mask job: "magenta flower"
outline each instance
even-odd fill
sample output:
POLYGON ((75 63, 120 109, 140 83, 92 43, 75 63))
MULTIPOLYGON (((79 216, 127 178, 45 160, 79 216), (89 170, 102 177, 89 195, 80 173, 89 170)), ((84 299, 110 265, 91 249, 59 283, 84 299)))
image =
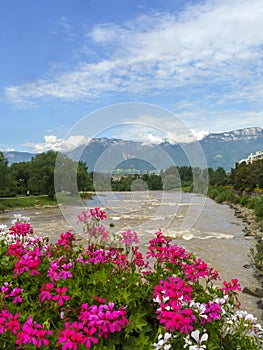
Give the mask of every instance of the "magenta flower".
POLYGON ((208 265, 204 263, 201 259, 197 259, 199 260, 194 260, 192 264, 181 264, 181 267, 185 274, 187 279, 190 279, 191 282, 195 282, 196 281, 201 277, 205 278, 209 276, 210 272, 208 265))
POLYGON ((61 265, 62 257, 55 261, 51 261, 50 263, 50 267, 48 271, 47 277, 51 277, 49 278, 53 281, 58 281, 60 277, 64 280, 68 279, 66 278, 71 278, 73 277, 71 272, 68 270, 72 267, 72 263, 70 262, 71 263, 61 265))
POLYGON ((98 342, 98 338, 96 338, 92 335, 97 331, 95 327, 91 327, 89 328, 85 327, 82 329, 86 332, 85 333, 83 341, 86 346, 87 349, 90 349, 92 346, 92 341, 95 344, 99 343, 98 342))
POLYGON ((205 310, 205 314, 207 314, 207 322, 212 322, 213 320, 220 319, 221 315, 219 315, 223 312, 219 304, 216 303, 210 300, 205 310))
POLYGON ((35 247, 34 250, 25 251, 27 250, 25 250, 23 255, 19 257, 18 261, 15 263, 15 267, 14 272, 15 272, 14 277, 18 277, 18 274, 22 274, 27 271, 31 271, 30 276, 34 275, 35 274, 39 275, 40 273, 37 269, 38 266, 42 264, 41 256, 44 254, 40 249, 39 247, 35 247))
POLYGON ((159 285, 154 286, 154 301, 160 304, 160 308, 156 312, 158 317, 156 318, 160 320, 160 324, 164 324, 166 330, 171 332, 177 329, 181 333, 188 334, 193 328, 193 324, 196 319, 193 313, 193 311, 189 306, 192 300, 192 288, 190 284, 178 277, 175 278, 169 277, 165 281, 161 280, 159 285))
POLYGON ((134 244, 139 244, 140 242, 138 238, 138 236, 136 232, 132 232, 129 228, 127 231, 121 233, 122 237, 121 243, 128 245, 126 246, 132 246, 134 244))
POLYGON ((61 265, 62 271, 59 272, 59 276, 63 279, 61 280, 66 280, 68 278, 72 278, 72 273, 69 271, 68 270, 72 267, 72 263, 70 261, 70 263, 62 265, 62 267, 61 265))
POLYGON ((20 240, 17 240, 16 243, 10 244, 8 248, 8 250, 6 254, 7 255, 12 256, 16 256, 14 257, 20 258, 26 251, 23 244, 20 240))
POLYGON ((223 290, 225 294, 228 294, 230 290, 231 291, 241 291, 241 287, 238 281, 238 279, 232 279, 231 282, 224 281, 223 283, 225 287, 221 289, 223 290))
POLYGON ((3 310, 1 314, 0 315, 0 333, 4 333, 4 329, 6 329, 6 331, 10 331, 14 334, 18 334, 17 333, 20 329, 20 324, 18 320, 19 316, 19 314, 17 314, 13 315, 6 310, 3 310))
POLYGON ((154 257, 155 258, 160 262, 164 263, 165 262, 176 264, 189 258, 191 256, 187 253, 186 253, 185 249, 176 245, 171 245, 171 239, 168 238, 164 236, 160 230, 156 233, 156 238, 150 241, 150 244, 148 248, 147 257, 148 258, 154 257))
POLYGON ((102 249, 98 249, 100 250, 93 251, 95 252, 89 251, 89 253, 91 256, 89 260, 89 262, 94 264, 103 263, 101 264, 105 263, 106 259, 105 258, 105 251, 102 249))
POLYGON ((32 316, 29 316, 27 321, 24 324, 22 328, 22 332, 18 333, 17 336, 16 344, 18 345, 18 349, 20 349, 24 347, 23 345, 28 344, 32 344, 38 348, 40 348, 43 343, 46 347, 49 343, 49 341, 45 338, 47 335, 51 335, 53 333, 51 330, 47 330, 43 329, 42 325, 38 324, 37 323, 33 321, 32 316))
POLYGON ((6 329, 7 331, 11 331, 13 334, 17 334, 17 333, 20 329, 20 324, 18 320, 17 319, 19 316, 19 314, 15 314, 17 315, 12 316, 6 324, 6 329))
POLYGON ((30 234, 33 234, 33 227, 29 224, 31 223, 22 223, 17 221, 13 226, 9 228, 10 234, 13 234, 15 236, 26 236, 30 234))
POLYGON ((82 211, 82 213, 78 215, 77 214, 78 222, 82 222, 86 223, 89 219, 91 217, 88 213, 88 211, 82 211))
POLYGON ((22 303, 22 299, 21 294, 23 291, 24 290, 18 287, 15 287, 10 294, 10 297, 14 297, 13 302, 14 303, 22 303))
POLYGON ((51 261, 50 263, 50 267, 48 271, 47 277, 50 277, 52 281, 58 281, 59 277, 59 273, 60 267, 61 259, 58 259, 58 261, 51 261))
POLYGON ((65 251, 68 247, 72 247, 73 243, 76 239, 74 234, 70 231, 68 231, 68 232, 60 234, 60 238, 57 243, 57 245, 64 245, 64 249, 65 251))
POLYGON ((58 344, 64 343, 62 347, 62 350, 71 349, 76 350, 78 349, 78 345, 80 345, 84 343, 84 336, 81 332, 83 325, 82 323, 73 322, 72 324, 66 321, 65 326, 65 330, 59 331, 58 336, 58 344))
POLYGON ((105 219, 106 217, 106 215, 104 211, 100 210, 101 209, 97 207, 93 209, 91 209, 88 211, 84 211, 79 215, 78 216, 78 222, 82 222, 86 223, 92 218, 96 219, 97 221, 101 221, 105 219))
POLYGON ((46 283, 46 284, 41 286, 41 292, 39 297, 41 301, 50 300, 52 299, 52 289, 54 288, 54 284, 50 283, 46 283))
POLYGON ((90 209, 90 215, 98 220, 102 220, 101 221, 105 219, 106 217, 106 215, 104 211, 100 210, 101 209, 97 207, 93 209, 90 209))
POLYGON ((2 293, 4 294, 4 298, 8 298, 9 297, 12 290, 11 286, 10 285, 8 282, 5 282, 1 288, 2 293))
POLYGON ((39 349, 42 345, 47 346, 49 345, 49 340, 46 339, 47 334, 48 335, 52 335, 53 332, 50 330, 40 329, 36 331, 36 345, 39 349))
POLYGON ((59 288, 61 287, 58 287, 55 289, 58 294, 52 297, 52 298, 53 301, 57 301, 59 306, 62 306, 64 304, 64 300, 66 301, 70 300, 70 297, 66 295, 63 294, 67 291, 67 288, 65 287, 59 288))
POLYGON ((114 305, 111 301, 109 304, 94 305, 88 306, 88 304, 82 304, 81 313, 80 311, 79 320, 83 322, 85 326, 91 327, 95 327, 99 331, 98 336, 101 337, 108 338, 109 334, 115 332, 120 332, 122 328, 124 328, 129 322, 126 317, 126 312, 125 308, 119 308, 118 310, 114 310, 114 305))

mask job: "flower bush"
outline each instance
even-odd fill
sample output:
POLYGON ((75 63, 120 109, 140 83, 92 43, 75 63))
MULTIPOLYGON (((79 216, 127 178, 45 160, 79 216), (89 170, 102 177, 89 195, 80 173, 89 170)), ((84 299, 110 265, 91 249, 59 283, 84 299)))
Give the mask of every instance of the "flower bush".
POLYGON ((102 210, 96 208, 79 214, 78 219, 88 240, 82 244, 77 244, 77 236, 71 231, 62 234, 56 243, 49 243, 48 239, 36 236, 28 219, 18 215, 9 229, 3 225, 0 226, 0 289, 0 349, 34 349, 38 348, 55 349, 110 349, 114 350, 179 349, 195 350, 200 349, 214 350, 219 349, 236 350, 263 349, 263 330, 253 315, 239 309, 238 293, 240 286, 236 279, 221 282, 218 273, 203 261, 174 243, 159 230, 148 246, 140 250, 138 234, 129 230, 111 235, 102 224, 106 216, 102 210))

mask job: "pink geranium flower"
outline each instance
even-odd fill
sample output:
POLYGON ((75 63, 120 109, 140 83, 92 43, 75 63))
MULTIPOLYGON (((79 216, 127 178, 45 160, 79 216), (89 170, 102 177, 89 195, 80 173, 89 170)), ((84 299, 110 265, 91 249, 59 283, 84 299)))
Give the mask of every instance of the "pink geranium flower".
POLYGON ((52 283, 46 283, 46 284, 41 286, 41 292, 39 297, 41 301, 50 300, 52 299, 52 289, 54 288, 54 284, 52 283))
POLYGON ((61 287, 63 288, 58 287, 55 289, 58 294, 52 297, 53 302, 54 301, 57 301, 59 306, 61 306, 65 303, 63 302, 66 301, 70 300, 70 297, 66 295, 63 294, 66 293, 67 289, 66 287, 61 287))

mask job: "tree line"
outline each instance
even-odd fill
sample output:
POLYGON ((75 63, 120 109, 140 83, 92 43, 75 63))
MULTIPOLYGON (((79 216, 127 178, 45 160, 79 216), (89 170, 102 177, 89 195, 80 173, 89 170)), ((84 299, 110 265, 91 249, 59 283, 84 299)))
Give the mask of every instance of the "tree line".
POLYGON ((77 190, 74 186, 75 181, 75 177, 77 177, 78 188, 83 191, 91 189, 91 178, 88 172, 88 167, 85 162, 75 162, 65 155, 54 151, 50 151, 38 154, 29 161, 25 162, 14 163, 8 166, 8 162, 1 151, 0 154, 0 197, 9 197, 19 195, 27 195, 31 194, 36 195, 48 195, 52 200, 55 194, 54 175, 57 170, 57 179, 64 179, 62 184, 58 183, 57 188, 62 191, 65 189, 71 193, 76 194, 77 190))
POLYGON ((245 192, 249 193, 254 191, 257 189, 263 189, 263 159, 252 162, 254 163, 249 164, 243 162, 240 164, 236 164, 235 168, 231 170, 230 177, 231 184, 233 185, 234 189, 241 192, 245 192))
POLYGON ((237 191, 250 193, 259 188, 263 188, 263 160, 259 160, 250 164, 243 163, 238 165, 228 173, 221 167, 215 170, 211 168, 205 169, 195 168, 184 166, 172 166, 167 169, 159 171, 160 173, 126 175, 114 177, 110 174, 88 172, 88 165, 83 161, 76 162, 72 160, 67 156, 55 151, 50 151, 38 154, 28 162, 13 163, 9 166, 7 160, 2 152, 0 152, 0 196, 4 197, 29 194, 38 195, 47 195, 51 198, 55 196, 54 175, 58 179, 56 183, 56 189, 61 192, 65 190, 75 195, 79 191, 109 190, 118 191, 145 190, 173 190, 186 188, 190 191, 199 192, 204 192, 207 185, 214 186, 230 186, 237 191))

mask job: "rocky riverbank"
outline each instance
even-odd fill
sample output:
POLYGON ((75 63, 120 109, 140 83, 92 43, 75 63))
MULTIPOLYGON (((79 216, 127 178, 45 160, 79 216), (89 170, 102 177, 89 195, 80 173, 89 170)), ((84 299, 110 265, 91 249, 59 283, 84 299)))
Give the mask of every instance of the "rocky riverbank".
MULTIPOLYGON (((242 206, 239 204, 231 204, 230 207, 234 209, 236 217, 242 219, 246 223, 245 232, 245 237, 253 237, 256 241, 255 248, 252 248, 251 253, 251 265, 244 266, 249 269, 252 268, 254 269, 254 274, 260 283, 261 287, 260 288, 252 286, 245 286, 242 291, 243 292, 258 298, 257 305, 259 309, 263 310, 263 266, 263 261, 261 256, 259 256, 259 251, 263 252, 263 233, 261 228, 259 224, 256 220, 256 218, 253 210, 242 206)), ((261 320, 263 318, 263 311, 262 312, 261 320)))
POLYGON ((263 233, 260 228, 260 226, 256 220, 255 214, 253 209, 250 209, 240 205, 241 204, 230 204, 231 208, 235 209, 235 213, 236 217, 242 219, 247 225, 245 229, 244 229, 246 238, 247 237, 254 237, 258 239, 263 237, 263 233))

